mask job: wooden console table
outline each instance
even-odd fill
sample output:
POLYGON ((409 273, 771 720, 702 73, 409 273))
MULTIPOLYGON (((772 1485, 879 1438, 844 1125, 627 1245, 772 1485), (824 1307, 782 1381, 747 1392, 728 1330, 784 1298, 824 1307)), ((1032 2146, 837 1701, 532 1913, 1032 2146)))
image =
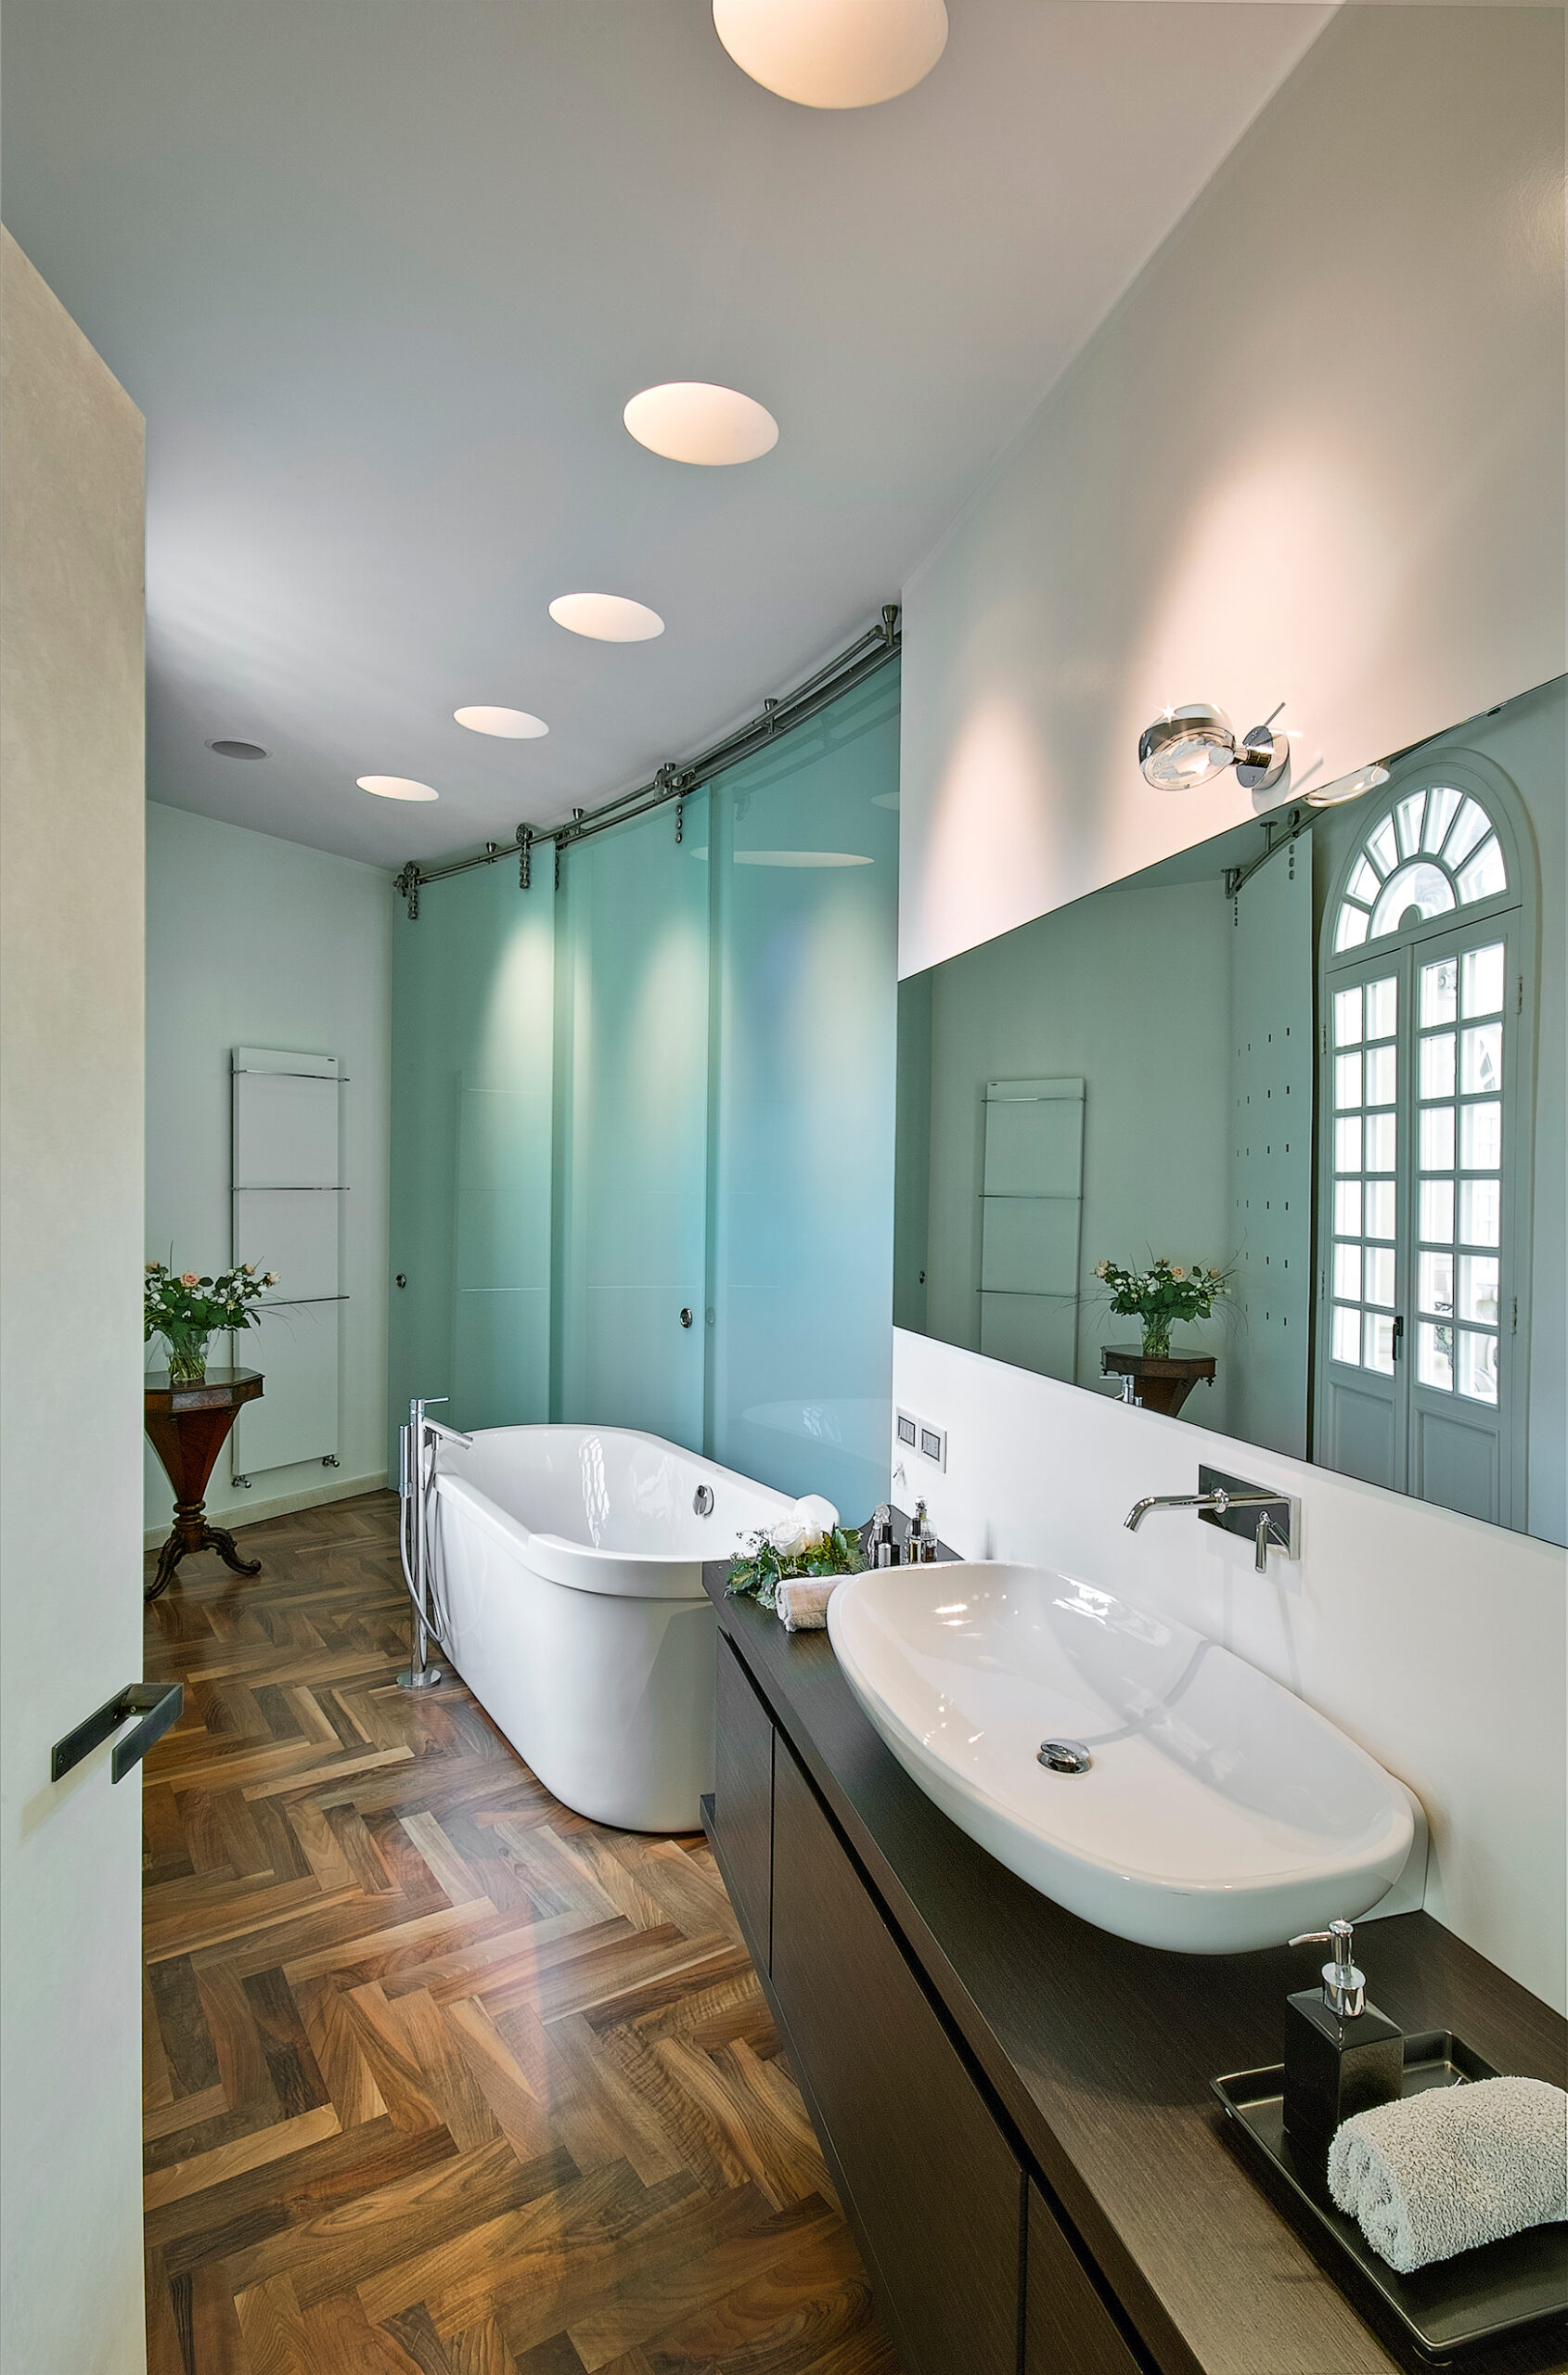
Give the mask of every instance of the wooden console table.
POLYGON ((1142 1407, 1175 1417, 1198 1381, 1213 1383, 1217 1367, 1215 1355, 1172 1354, 1164 1357, 1146 1356, 1138 1347, 1102 1347, 1101 1375, 1131 1378, 1135 1382, 1134 1398, 1142 1407))
POLYGON ((239 1407, 263 1394, 263 1374, 246 1368, 210 1367, 203 1383, 172 1387, 166 1371, 148 1371, 144 1390, 144 1425, 174 1491, 174 1526, 161 1553, 155 1577, 144 1595, 148 1601, 161 1595, 186 1553, 212 1547, 235 1573, 250 1576, 261 1572, 261 1561, 242 1560, 232 1534, 206 1520, 204 1494, 216 1459, 234 1425, 239 1407))

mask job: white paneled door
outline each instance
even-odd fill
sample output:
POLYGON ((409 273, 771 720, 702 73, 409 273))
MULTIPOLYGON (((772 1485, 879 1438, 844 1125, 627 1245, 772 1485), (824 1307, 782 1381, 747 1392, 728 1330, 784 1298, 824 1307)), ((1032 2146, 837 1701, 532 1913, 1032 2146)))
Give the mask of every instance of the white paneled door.
POLYGON ((1519 1290, 1519 1026, 1523 1000, 1517 915, 1495 914, 1335 968, 1326 985, 1319 1161, 1322 1169, 1318 1455, 1335 1469, 1499 1524, 1520 1522, 1518 1405, 1525 1358, 1519 1290))
POLYGON ((0 701, 0 2364, 13 2375, 140 2375, 145 2364, 141 2217, 140 1789, 135 1766, 115 1786, 107 1738, 55 1781, 51 1748, 142 1675, 143 882, 143 425, 139 414, 9 238, 0 231, 0 355, 4 359, 3 692, 0 701))

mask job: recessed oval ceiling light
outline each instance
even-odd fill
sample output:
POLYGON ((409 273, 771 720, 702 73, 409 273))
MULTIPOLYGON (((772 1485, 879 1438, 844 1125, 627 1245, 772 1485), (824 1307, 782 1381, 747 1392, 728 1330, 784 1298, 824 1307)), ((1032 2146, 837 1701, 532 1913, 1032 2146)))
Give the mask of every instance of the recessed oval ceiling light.
POLYGON ((268 757, 268 752, 263 746, 247 740, 226 738, 220 738, 209 741, 206 746, 216 754, 229 758, 251 761, 258 761, 268 757))
POLYGON ((551 618, 569 631, 591 638, 613 642, 632 642, 654 638, 664 632, 664 622, 656 612, 635 600, 609 594, 584 592, 557 597, 548 606, 551 618))
POLYGON ((469 730, 504 738, 537 738, 550 731, 545 722, 528 712, 504 706, 469 705, 456 709, 454 713, 455 721, 469 730))
POLYGON ((429 802, 438 800, 439 794, 435 789, 419 781, 390 776, 369 775, 356 780, 359 788, 376 796, 408 802, 429 802))
POLYGON ((797 104, 822 109, 856 109, 884 102, 912 88, 934 67, 946 44, 949 24, 944 0, 713 0, 713 22, 721 42, 738 65, 764 87, 797 104))
POLYGON ((686 464, 713 467, 736 465, 754 460, 771 450, 779 437, 776 419, 761 404, 737 391, 709 383, 675 382, 652 387, 633 397, 623 408, 623 423, 632 436, 654 454, 686 464))

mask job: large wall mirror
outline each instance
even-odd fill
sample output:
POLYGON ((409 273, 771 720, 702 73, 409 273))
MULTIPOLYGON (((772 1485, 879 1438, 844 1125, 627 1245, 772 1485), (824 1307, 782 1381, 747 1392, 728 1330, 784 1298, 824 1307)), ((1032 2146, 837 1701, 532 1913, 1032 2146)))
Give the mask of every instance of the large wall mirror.
POLYGON ((1285 802, 1269 814, 917 975, 900 984, 894 1316, 897 1325, 1561 1544, 1568 1539, 1565 1219, 1568 1208, 1564 1025, 1565 682, 1561 678, 1404 754, 1381 787, 1335 808, 1285 802), (1159 1258, 1226 1277, 1210 1316, 1175 1323, 1168 1352, 1146 1351, 1139 1318, 1115 1314, 1100 1265, 1144 1273, 1159 1258))

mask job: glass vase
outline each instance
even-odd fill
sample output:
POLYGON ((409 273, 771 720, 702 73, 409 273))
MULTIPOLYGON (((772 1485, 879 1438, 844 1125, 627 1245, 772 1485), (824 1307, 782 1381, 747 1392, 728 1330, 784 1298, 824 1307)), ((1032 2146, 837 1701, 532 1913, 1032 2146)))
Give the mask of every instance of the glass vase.
POLYGON ((1142 1353, 1145 1358, 1164 1359, 1170 1356, 1172 1319, 1167 1316, 1144 1316, 1142 1353))
POLYGON ((210 1331, 178 1329, 162 1331, 167 1350, 167 1368, 171 1387, 186 1387, 205 1382, 210 1331))

